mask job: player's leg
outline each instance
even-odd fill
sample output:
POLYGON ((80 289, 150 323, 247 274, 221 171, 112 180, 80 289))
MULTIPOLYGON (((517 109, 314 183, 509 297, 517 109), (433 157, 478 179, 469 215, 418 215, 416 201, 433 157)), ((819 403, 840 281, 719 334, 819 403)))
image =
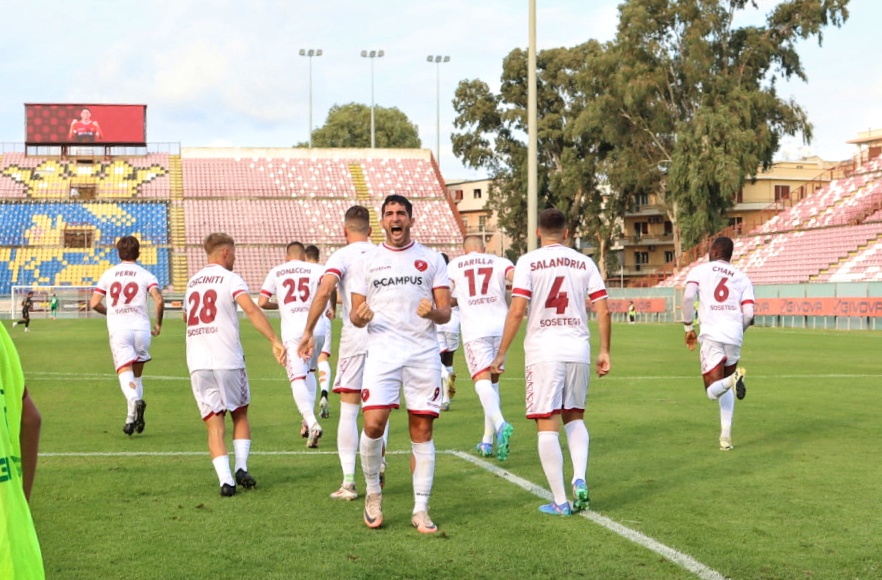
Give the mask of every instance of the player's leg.
POLYGON ((364 354, 338 359, 334 392, 340 395, 340 410, 337 433, 337 449, 343 476, 343 481, 339 489, 331 494, 331 498, 338 499, 351 500, 358 497, 355 480, 359 437, 358 423, 365 358, 364 354))
POLYGON ((459 345, 459 334, 445 333, 445 337, 446 349, 441 353, 442 373, 446 378, 443 384, 445 391, 445 396, 448 403, 455 397, 456 390, 455 387, 456 376, 453 365, 455 352, 459 345))
POLYGON ((573 510, 578 512, 589 508, 588 486, 586 482, 590 440, 588 431, 584 419, 584 410, 586 406, 590 373, 590 364, 568 363, 567 368, 566 383, 563 399, 563 406, 564 410, 561 415, 567 439, 567 443, 573 468, 573 475, 571 482, 573 497, 573 510))
POLYGON ((567 496, 563 473, 563 454, 559 439, 560 421, 559 414, 563 405, 562 397, 566 368, 564 363, 545 362, 527 365, 525 373, 534 379, 532 397, 526 400, 527 417, 535 420, 537 428, 537 446, 540 462, 549 484, 553 499, 552 503, 539 506, 541 512, 556 515, 570 515, 571 509, 567 496))
POLYGON ((251 439, 251 433, 250 424, 248 418, 248 406, 243 406, 231 412, 233 424, 233 445, 235 460, 235 468, 234 466, 236 484, 247 489, 255 487, 257 483, 253 476, 249 473, 247 464, 250 453, 251 439))
POLYGON ((149 331, 136 331, 132 333, 133 347, 137 358, 132 367, 136 388, 135 415, 135 432, 142 433, 145 427, 145 423, 144 416, 147 406, 144 400, 142 377, 145 363, 151 360, 149 351, 152 337, 149 331))
POLYGON ((421 533, 435 533, 439 530, 428 515, 428 505, 433 485, 436 453, 433 438, 433 423, 440 410, 440 404, 433 381, 427 378, 435 375, 439 360, 427 361, 426 367, 412 365, 405 369, 403 387, 408 415, 408 428, 411 441, 412 473, 414 504, 412 515, 412 524, 421 533))
POLYGON ((391 406, 378 408, 364 409, 363 414, 364 425, 360 440, 360 454, 363 474, 365 479, 365 497, 364 520, 367 526, 373 528, 379 527, 383 522, 382 505, 382 488, 380 484, 380 472, 383 460, 384 433, 391 409, 391 406))
POLYGON ((320 414, 322 418, 330 418, 328 395, 331 389, 332 379, 330 362, 332 337, 331 332, 330 321, 326 318, 327 322, 325 337, 320 348, 316 345, 320 351, 317 362, 317 369, 319 382, 320 398, 320 414))
POLYGON ((321 434, 321 429, 316 418, 314 410, 315 406, 315 385, 314 376, 310 382, 309 361, 304 361, 296 351, 298 341, 290 341, 286 343, 287 355, 286 368, 293 398, 297 408, 302 417, 302 421, 300 433, 302 437, 307 438, 307 448, 317 447, 317 441, 321 434), (313 432, 318 433, 316 438, 311 437, 313 432))
POLYGON ((208 445, 211 461, 217 475, 222 496, 230 496, 235 494, 235 485, 230 468, 229 460, 225 442, 225 422, 226 406, 222 390, 221 377, 217 376, 213 370, 198 370, 191 373, 191 386, 194 397, 207 431, 208 445))

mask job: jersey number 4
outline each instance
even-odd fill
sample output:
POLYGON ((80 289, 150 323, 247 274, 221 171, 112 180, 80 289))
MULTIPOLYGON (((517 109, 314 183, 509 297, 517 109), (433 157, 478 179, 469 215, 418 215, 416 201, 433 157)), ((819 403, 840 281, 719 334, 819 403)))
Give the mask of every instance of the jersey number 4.
POLYGON ((195 326, 201 323, 205 324, 209 324, 213 322, 217 315, 217 308, 216 304, 217 298, 217 292, 214 290, 207 290, 203 295, 198 292, 190 293, 189 300, 187 326, 195 326))
POLYGON ((556 314, 564 314, 568 305, 569 299, 567 291, 561 292, 561 287, 564 281, 564 277, 559 276, 554 279, 550 293, 544 304, 545 308, 554 309, 556 314))

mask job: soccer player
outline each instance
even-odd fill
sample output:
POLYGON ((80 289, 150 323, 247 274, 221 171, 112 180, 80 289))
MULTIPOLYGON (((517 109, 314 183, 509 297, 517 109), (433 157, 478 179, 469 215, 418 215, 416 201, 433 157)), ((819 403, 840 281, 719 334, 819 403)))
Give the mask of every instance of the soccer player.
POLYGON ((50 299, 50 313, 53 320, 57 318, 57 316, 59 301, 57 296, 54 292, 50 299))
POLYGON ((307 438, 307 448, 317 448, 323 431, 314 413, 316 390, 314 371, 317 356, 305 359, 298 356, 297 348, 305 327, 307 316, 315 295, 322 272, 322 267, 307 262, 304 245, 295 241, 286 246, 286 262, 272 269, 266 277, 258 299, 258 306, 265 309, 279 309, 281 316, 282 339, 287 352, 287 373, 295 403, 302 417, 301 435, 307 438), (275 295, 279 296, 279 303, 269 301, 275 295))
POLYGON ((187 316, 186 353, 192 388, 197 405, 207 429, 210 455, 220 483, 220 495, 233 496, 236 492, 236 484, 248 489, 256 486, 256 481, 248 471, 247 464, 251 441, 251 432, 247 414, 250 398, 250 391, 239 333, 238 305, 248 317, 251 323, 272 345, 272 351, 277 361, 284 366, 286 359, 285 349, 262 310, 252 301, 247 285, 241 277, 232 271, 235 260, 235 244, 231 237, 222 233, 212 233, 202 243, 208 258, 208 265, 195 274, 188 282, 185 298, 187 316), (225 439, 226 431, 225 416, 228 411, 231 415, 233 424, 233 445, 235 456, 235 483, 231 471, 225 439))
POLYGON ((593 261, 588 257, 564 245, 570 239, 565 215, 557 209, 551 208, 540 212, 537 231, 541 247, 522 256, 515 267, 511 304, 507 315, 499 350, 491 365, 491 372, 501 373, 506 353, 517 333, 523 318, 527 315, 527 328, 524 343, 526 390, 526 417, 536 421, 538 433, 538 450, 541 464, 551 488, 553 502, 539 507, 542 513, 566 516, 590 507, 586 477, 589 447, 589 435, 584 419, 590 373, 590 349, 586 307, 588 299, 592 302, 597 316, 600 335, 600 348, 596 362, 596 373, 602 377, 610 371, 611 324, 605 285, 593 261), (567 498, 563 472, 563 456, 559 440, 559 431, 562 419, 573 468, 572 489, 574 498, 572 509, 567 498))
POLYGON ((151 360, 150 349, 152 336, 159 336, 163 322, 164 304, 156 276, 136 263, 140 253, 140 241, 133 236, 124 236, 117 241, 116 247, 121 262, 103 273, 94 290, 89 307, 106 317, 111 351, 120 386, 127 402, 127 414, 123 432, 130 437, 134 432, 142 433, 145 427, 144 416, 146 408, 142 376, 145 363, 151 360), (154 301, 154 320, 152 326, 148 312, 148 296, 154 301), (109 304, 103 304, 106 296, 109 304))
POLYGON ((4 416, 0 423, 0 456, 3 462, 0 466, 0 578, 15 578, 41 579, 45 577, 40 547, 28 503, 36 470, 41 422, 40 413, 28 394, 19 357, 14 345, 5 328, 0 328, 0 408, 4 409, 4 416))
POLYGON ((436 382, 441 370, 434 324, 443 324, 450 319, 449 279, 441 255, 411 240, 413 217, 411 201, 400 195, 386 196, 381 208, 381 223, 385 232, 385 242, 366 254, 358 263, 351 290, 350 320, 355 326, 368 328, 368 356, 365 364, 362 393, 363 429, 360 444, 362 467, 366 482, 364 521, 369 528, 378 528, 383 522, 380 470, 383 460, 384 432, 392 409, 398 408, 402 388, 407 409, 412 451, 414 505, 411 521, 420 533, 436 533, 439 529, 428 516, 428 503, 434 477, 435 449, 433 439, 433 422, 440 412, 440 393, 436 382))
MULTIPOLYGON (((333 291, 328 299, 326 316, 320 319, 322 326, 316 329, 316 337, 321 344, 316 366, 313 370, 317 374, 320 391, 320 402, 321 418, 330 418, 328 398, 331 382, 331 371, 329 359, 332 353, 332 329, 331 322, 336 314, 336 291, 333 291), (319 337, 324 336, 323 343, 319 337)), ((306 261, 315 264, 319 264, 320 254, 317 246, 310 244, 305 247, 306 261)))
POLYGON ((355 326, 350 319, 351 305, 351 290, 356 264, 362 260, 365 254, 376 247, 371 242, 370 210, 362 206, 354 205, 347 210, 344 217, 343 234, 347 245, 333 253, 328 259, 320 285, 313 302, 299 348, 299 355, 304 358, 312 356, 316 341, 313 336, 313 329, 320 325, 325 312, 324 305, 337 286, 340 290, 343 312, 341 337, 333 392, 340 394, 340 412, 337 435, 337 450, 343 474, 343 482, 338 490, 330 494, 332 499, 352 500, 358 497, 355 481, 357 452, 359 440, 358 415, 361 399, 364 369, 367 351, 367 330, 355 326))
POLYGON ((686 347, 694 351, 697 341, 700 345, 700 364, 706 393, 709 399, 719 401, 721 429, 719 444, 721 450, 732 450, 731 429, 735 402, 735 398, 742 399, 747 395, 744 380, 745 368, 738 367, 744 332, 753 322, 755 300, 752 283, 745 274, 730 264, 734 246, 730 238, 722 236, 712 242, 709 252, 709 261, 692 268, 687 277, 682 309, 686 347), (697 298, 701 323, 699 335, 693 329, 694 302, 697 298))
MULTIPOLYGON (((439 347, 441 363, 441 378, 442 400, 441 409, 445 411, 449 410, 451 401, 455 394, 455 384, 456 376, 454 370, 454 355, 459 346, 460 338, 460 311, 452 301, 451 306, 451 318, 446 324, 436 325, 436 333, 439 347)), ((443 251, 441 255, 444 260, 445 264, 449 264, 449 257, 443 251)))
POLYGON ((452 260, 448 266, 454 302, 459 305, 464 351, 470 374, 475 383, 475 389, 484 411, 485 425, 482 441, 476 446, 482 457, 492 456, 494 439, 496 443, 496 457, 502 461, 507 459, 509 451, 509 441, 514 428, 505 420, 500 407, 499 386, 499 374, 491 373, 490 365, 499 347, 507 313, 506 284, 512 280, 515 266, 508 259, 485 253, 484 242, 480 236, 467 236, 463 244, 464 254, 452 260))
POLYGON ((23 299, 21 304, 22 308, 21 312, 23 317, 19 320, 12 323, 13 328, 20 324, 24 324, 25 327, 24 332, 26 333, 30 332, 29 328, 30 318, 30 311, 33 307, 33 297, 34 293, 33 291, 29 291, 24 299, 23 299))

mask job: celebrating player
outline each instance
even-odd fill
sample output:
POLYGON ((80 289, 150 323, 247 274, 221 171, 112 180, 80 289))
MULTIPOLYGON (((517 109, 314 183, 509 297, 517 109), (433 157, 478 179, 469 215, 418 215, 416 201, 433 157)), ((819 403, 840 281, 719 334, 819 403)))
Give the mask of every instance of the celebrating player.
POLYGON ((317 448, 323 431, 315 416, 316 383, 314 371, 317 355, 305 360, 298 355, 297 348, 305 327, 307 318, 322 272, 321 266, 306 262, 304 244, 295 241, 288 244, 286 250, 286 262, 272 269, 264 281, 257 305, 265 309, 279 309, 281 316, 282 337, 287 353, 287 372, 294 400, 302 417, 301 435, 307 438, 307 448, 317 448), (271 302, 270 298, 278 293, 279 303, 271 302))
MULTIPOLYGON (((315 334, 317 342, 321 342, 320 351, 318 355, 316 366, 313 370, 317 376, 320 390, 320 409, 322 418, 330 418, 328 397, 331 381, 330 357, 332 353, 332 327, 331 322, 336 313, 336 291, 332 291, 327 303, 326 316, 320 319, 321 326, 317 328, 315 334)), ((310 244, 305 247, 306 261, 313 264, 319 264, 320 253, 317 246, 310 244)))
MULTIPOLYGON (((445 411, 450 409, 451 400, 455 394, 455 384, 456 376, 454 370, 454 355, 459 346, 460 338, 460 310, 452 301, 450 319, 446 324, 436 325, 436 333, 439 347, 441 364, 441 378, 442 400, 441 409, 445 411)), ((440 253, 445 263, 449 265, 449 257, 444 253, 440 253)))
POLYGON ((273 354, 278 362, 284 365, 286 361, 285 349, 265 315, 251 299, 247 286, 240 276, 232 271, 235 260, 235 244, 231 237, 222 233, 211 233, 202 244, 208 256, 208 264, 189 280, 185 298, 187 317, 186 352, 192 387, 196 403, 207 429, 210 455, 220 483, 221 496, 233 496, 236 492, 236 484, 249 489, 257 485, 247 468, 247 461, 250 450, 251 432, 247 414, 250 397, 250 391, 239 333, 239 322, 236 305, 243 310, 252 324, 272 345, 273 354), (226 429, 225 415, 229 410, 233 424, 233 444, 235 456, 235 483, 232 476, 225 440, 226 429))
POLYGON ((588 299, 593 303, 600 332, 600 347, 595 370, 601 378, 609 372, 611 327, 606 288, 594 263, 590 258, 563 245, 569 238, 565 214, 552 208, 540 212, 537 231, 542 247, 522 256, 515 267, 511 302, 498 353, 491 365, 491 372, 500 373, 506 354, 517 333, 524 315, 528 317, 524 342, 526 393, 526 416, 537 423, 539 458, 551 488, 553 502, 539 507, 542 513, 567 516, 590 507, 586 479, 589 445, 589 435, 584 419, 590 373, 590 352, 586 305, 588 299), (574 498, 572 509, 567 499, 563 473, 563 456, 558 436, 562 418, 573 467, 572 490, 574 498))
POLYGON ((152 337, 160 334, 163 320, 164 304, 156 276, 136 263, 140 253, 140 241, 133 236, 124 236, 118 240, 116 246, 121 263, 108 270, 101 276, 91 298, 90 308, 106 316, 111 351, 120 386, 127 401, 127 417, 122 431, 127 435, 143 432, 145 425, 144 416, 146 408, 142 377, 144 364, 152 359, 149 352, 152 337), (148 294, 154 301, 154 322, 151 326, 147 303, 148 294), (104 304, 104 298, 108 296, 108 305, 104 304))
POLYGON ((354 266, 363 259, 365 253, 376 247, 371 243, 370 210, 357 204, 347 210, 344 217, 343 232, 347 245, 333 253, 328 259, 320 285, 313 302, 299 348, 300 357, 312 357, 315 346, 313 331, 325 316, 324 304, 332 294, 335 287, 340 286, 343 314, 337 368, 333 391, 340 395, 340 412, 337 435, 337 448, 343 475, 343 481, 340 488, 331 494, 331 498, 349 500, 358 498, 355 481, 356 460, 359 438, 357 421, 362 389, 362 381, 367 350, 367 329, 354 326, 350 319, 351 305, 351 294, 354 266))
POLYGON ((509 441, 514 428, 504 418, 500 406, 498 374, 490 372, 490 365, 499 347, 507 312, 506 291, 506 282, 511 281, 514 271, 514 265, 507 259, 485 253, 485 248, 482 238, 478 236, 468 236, 463 243, 464 254, 452 260, 448 267, 454 301, 459 306, 464 350, 469 371, 475 383, 475 389, 484 410, 485 426, 482 440, 476 447, 482 456, 488 457, 493 454, 493 443, 495 438, 497 459, 503 461, 509 456, 509 441))
POLYGON ((368 356, 365 364, 362 397, 364 425, 360 443, 362 466, 366 482, 364 521, 368 527, 378 528, 383 522, 380 476, 385 429, 392 409, 400 407, 400 391, 403 387, 412 447, 414 504, 411 521, 420 533, 434 533, 439 530, 428 516, 428 503, 434 476, 435 450, 433 438, 433 422, 440 412, 440 394, 437 383, 440 367, 434 324, 443 324, 450 319, 449 282, 444 262, 439 254, 411 240, 412 203, 401 195, 389 195, 381 205, 382 225, 386 234, 385 242, 364 255, 353 278, 350 319, 355 326, 368 328, 368 356))
POLYGON ((692 268, 687 277, 682 307, 686 347, 694 351, 696 342, 700 343, 700 366, 708 399, 719 401, 721 429, 719 444, 721 450, 732 450, 731 433, 735 396, 742 400, 746 394, 746 387, 744 383, 745 369, 738 367, 744 332, 753 322, 755 300, 752 284, 746 275, 729 263, 733 254, 734 244, 730 238, 722 236, 712 242, 709 252, 709 261, 692 268), (693 327, 694 302, 697 297, 701 323, 698 337, 693 327))

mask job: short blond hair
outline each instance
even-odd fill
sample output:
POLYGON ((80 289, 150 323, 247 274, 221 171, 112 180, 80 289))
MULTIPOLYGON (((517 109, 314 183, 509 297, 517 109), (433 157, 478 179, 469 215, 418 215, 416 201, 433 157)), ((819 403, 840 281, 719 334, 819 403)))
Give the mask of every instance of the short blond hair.
POLYGON ((235 243, 232 237, 224 233, 210 233, 205 239, 203 243, 203 247, 207 255, 211 256, 213 254, 220 248, 225 246, 234 247, 235 243))

